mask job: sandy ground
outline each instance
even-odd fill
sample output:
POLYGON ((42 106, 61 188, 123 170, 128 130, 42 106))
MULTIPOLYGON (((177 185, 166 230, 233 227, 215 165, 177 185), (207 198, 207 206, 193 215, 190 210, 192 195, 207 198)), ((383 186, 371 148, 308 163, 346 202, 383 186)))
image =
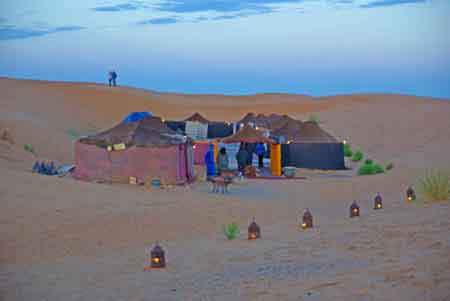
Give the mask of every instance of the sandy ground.
POLYGON ((0 79, 0 128, 11 130, 15 144, 0 141, 0 300, 450 300, 450 202, 429 205, 405 203, 402 193, 427 168, 450 169, 450 101, 394 95, 352 95, 322 98, 273 94, 239 97, 164 94, 127 88, 110 89, 101 85, 42 82, 0 79), (62 163, 71 163, 74 135, 109 127, 129 112, 143 110, 151 111, 166 118, 184 118, 197 111, 214 120, 237 120, 249 111, 265 113, 285 113, 303 119, 313 112, 319 116, 325 129, 364 151, 371 158, 382 163, 393 162, 396 167, 388 174, 364 177, 355 176, 355 164, 349 163, 351 170, 336 172, 298 171, 308 179, 292 181, 247 180, 232 186, 229 195, 210 194, 206 182, 200 181, 190 186, 161 190, 123 185, 106 185, 80 182, 67 178, 56 178, 32 174, 30 170, 34 157, 23 150, 23 144, 32 143, 39 158, 50 158, 62 163), (167 270, 143 271, 149 249, 158 239, 166 250, 168 258, 167 270), (317 228, 306 231, 297 229, 300 216, 305 207, 311 208, 317 228), (234 221, 241 226, 241 236, 233 241, 227 241, 221 233, 221 225, 234 221), (261 226, 262 240, 248 242, 244 232, 253 216, 261 226), (360 202, 362 217, 355 219, 348 219, 348 207, 354 198, 360 202), (385 201, 383 211, 372 211, 371 199, 376 192, 381 192, 385 201))

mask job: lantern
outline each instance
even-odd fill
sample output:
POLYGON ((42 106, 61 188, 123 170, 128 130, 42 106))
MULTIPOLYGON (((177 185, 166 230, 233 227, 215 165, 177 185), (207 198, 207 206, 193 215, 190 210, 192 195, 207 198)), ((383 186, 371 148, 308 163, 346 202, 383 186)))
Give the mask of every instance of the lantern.
POLYGON ((248 230, 248 240, 252 240, 260 238, 261 232, 260 228, 257 223, 256 225, 255 218, 253 218, 253 220, 251 224, 249 225, 248 230))
POLYGON ((382 198, 380 194, 378 192, 376 196, 375 195, 374 204, 374 208, 372 209, 379 210, 377 209, 382 209, 382 198))
POLYGON ((302 218, 302 222, 301 226, 303 229, 312 228, 313 226, 313 219, 312 215, 309 210, 310 209, 306 209, 304 213, 302 218))
POLYGON ((359 217, 360 215, 360 209, 355 200, 351 205, 350 208, 350 216, 351 218, 355 217, 359 217))
POLYGON ((409 187, 406 192, 407 199, 408 201, 412 201, 416 199, 416 196, 414 191, 412 187, 409 187))
POLYGON ((157 242, 154 247, 151 251, 150 257, 151 263, 151 267, 154 268, 164 268, 165 266, 165 255, 164 251, 161 246, 157 242))

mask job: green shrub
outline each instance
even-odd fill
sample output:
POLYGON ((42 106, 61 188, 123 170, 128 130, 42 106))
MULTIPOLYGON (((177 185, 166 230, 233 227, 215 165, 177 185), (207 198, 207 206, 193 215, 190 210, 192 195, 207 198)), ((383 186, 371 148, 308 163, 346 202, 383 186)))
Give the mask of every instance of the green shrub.
POLYGON ((373 164, 374 173, 376 174, 383 173, 385 172, 384 168, 379 164, 375 163, 376 164, 373 164))
POLYGON ((384 168, 379 164, 369 163, 371 164, 364 163, 363 166, 362 164, 358 170, 358 175, 372 175, 382 173, 384 173, 384 168))
POLYGON ((389 163, 387 164, 385 169, 388 170, 392 170, 394 166, 394 164, 393 163, 389 163))
POLYGON ((359 151, 356 151, 353 155, 351 159, 352 161, 357 162, 361 160, 362 160, 363 156, 363 153, 362 152, 358 150, 359 151))
POLYGON ((347 157, 352 157, 353 153, 349 144, 347 143, 345 144, 344 145, 344 156, 347 157))
POLYGON ((418 184, 419 192, 424 201, 439 201, 450 200, 450 178, 448 173, 429 171, 418 180, 418 184))
POLYGON ((369 159, 366 159, 364 162, 364 164, 373 164, 373 160, 369 159))
POLYGON ((239 226, 235 223, 234 222, 227 225, 223 225, 222 229, 224 234, 228 240, 232 240, 236 238, 239 234, 239 226))
POLYGON ((312 122, 318 124, 320 123, 320 119, 319 119, 318 115, 314 114, 313 114, 309 115, 309 116, 307 120, 308 122, 312 122))
POLYGON ((370 175, 374 174, 374 169, 372 164, 362 164, 358 170, 358 175, 370 175))
POLYGON ((35 150, 31 144, 25 144, 24 146, 24 150, 33 154, 33 155, 37 155, 36 154, 35 150))

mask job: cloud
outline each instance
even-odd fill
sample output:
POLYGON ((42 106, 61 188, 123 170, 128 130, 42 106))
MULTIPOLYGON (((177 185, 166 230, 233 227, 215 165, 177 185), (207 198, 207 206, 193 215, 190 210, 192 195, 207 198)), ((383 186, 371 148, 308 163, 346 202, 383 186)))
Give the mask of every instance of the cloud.
POLYGON ((251 11, 261 13, 266 13, 272 11, 269 6, 272 5, 288 3, 299 3, 305 0, 248 0, 241 1, 237 0, 212 0, 208 1, 202 0, 166 0, 158 5, 157 4, 157 9, 174 13, 188 13, 212 11, 224 13, 243 11, 251 11))
POLYGON ((6 23, 7 19, 2 17, 0 17, 0 24, 5 23, 6 23))
POLYGON ((116 5, 108 6, 101 6, 92 8, 92 10, 99 12, 111 12, 128 11, 132 11, 137 10, 141 8, 144 8, 145 6, 141 4, 130 2, 129 3, 125 3, 116 5))
POLYGON ((176 23, 180 21, 178 18, 172 17, 168 17, 166 18, 155 18, 139 22, 138 21, 138 25, 157 25, 172 24, 176 23))
POLYGON ((378 1, 373 1, 367 4, 360 5, 361 8, 374 8, 379 7, 390 6, 406 4, 420 3, 424 3, 428 0, 376 0, 378 1))
POLYGON ((47 35, 52 33, 72 31, 82 30, 85 27, 75 26, 68 26, 56 27, 51 29, 45 30, 39 30, 22 28, 18 28, 11 26, 5 25, 7 26, 0 26, 0 40, 8 40, 23 39, 41 36, 47 35))

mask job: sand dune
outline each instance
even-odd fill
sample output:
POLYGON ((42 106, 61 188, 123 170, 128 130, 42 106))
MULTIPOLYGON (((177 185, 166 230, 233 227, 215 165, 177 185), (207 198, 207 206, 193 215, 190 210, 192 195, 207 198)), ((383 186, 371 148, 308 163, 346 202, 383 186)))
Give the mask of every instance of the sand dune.
POLYGON ((14 138, 14 144, 0 140, 0 299, 9 300, 284 300, 450 300, 450 204, 446 202, 427 206, 408 204, 403 200, 403 190, 426 168, 450 169, 450 101, 395 95, 348 95, 320 98, 301 95, 263 94, 248 96, 194 95, 168 94, 122 87, 112 89, 98 84, 70 83, 0 79, 0 128, 9 128, 14 138), (151 111, 168 119, 184 118, 196 111, 213 120, 237 120, 250 111, 258 113, 285 113, 304 120, 311 112, 318 115, 324 128, 382 163, 393 162, 396 168, 384 175, 357 177, 354 170, 335 172, 299 171, 308 178, 294 182, 246 181, 232 187, 229 195, 211 195, 205 182, 200 181, 189 187, 176 187, 166 190, 154 190, 123 185, 103 185, 32 174, 29 170, 35 158, 22 149, 25 142, 33 145, 39 158, 48 158, 67 163, 72 162, 72 142, 76 135, 108 127, 119 121, 130 111, 151 111), (221 224, 237 221, 243 232, 254 215, 262 227, 263 239, 253 242, 245 241, 245 232, 235 241, 226 241, 220 231, 221 224), (168 268, 162 271, 143 272, 146 251, 158 239, 168 251, 168 268), (312 210, 317 227, 310 231, 299 231, 297 226, 300 213, 306 206, 312 210), (348 206, 353 199, 359 200, 363 216, 355 221, 348 218, 348 206), (378 191, 385 197, 385 209, 378 212, 371 210, 370 198, 378 191))

